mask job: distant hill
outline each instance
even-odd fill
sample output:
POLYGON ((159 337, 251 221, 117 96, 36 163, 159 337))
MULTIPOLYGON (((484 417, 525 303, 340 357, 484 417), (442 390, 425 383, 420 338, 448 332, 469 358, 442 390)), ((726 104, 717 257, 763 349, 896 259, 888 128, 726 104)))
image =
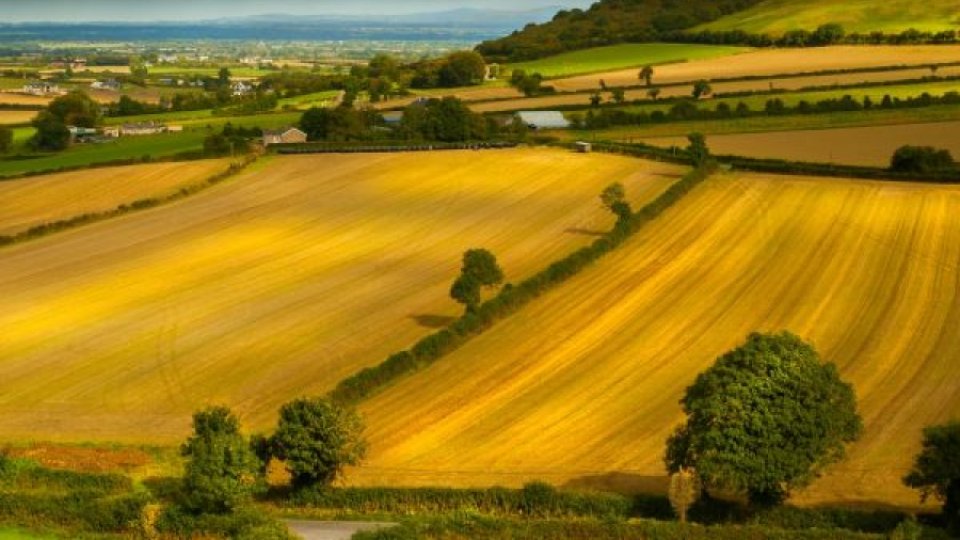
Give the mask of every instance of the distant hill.
POLYGON ((840 23, 847 32, 867 33, 877 31, 888 33, 898 33, 911 28, 923 31, 935 32, 947 30, 960 30, 960 3, 956 0, 927 0, 920 2, 916 0, 764 0, 751 8, 728 15, 695 29, 720 31, 739 30, 755 34, 779 35, 792 30, 813 30, 822 24, 840 23))
POLYGON ((760 0, 715 0, 709 3, 702 0, 601 0, 586 10, 576 9, 559 11, 550 21, 542 24, 530 24, 506 37, 484 42, 476 48, 490 61, 513 62, 537 59, 568 51, 627 42, 645 42, 656 41, 659 36, 665 33, 687 29, 742 11, 757 4, 760 0))
POLYGON ((282 13, 247 17, 224 18, 204 21, 108 22, 45 23, 41 22, 5 24, 0 21, 0 42, 33 41, 144 41, 206 39, 284 41, 291 40, 356 40, 453 41, 476 42, 502 35, 526 24, 549 21, 558 8, 506 10, 480 9, 464 9, 397 15, 343 16, 296 16, 282 13))

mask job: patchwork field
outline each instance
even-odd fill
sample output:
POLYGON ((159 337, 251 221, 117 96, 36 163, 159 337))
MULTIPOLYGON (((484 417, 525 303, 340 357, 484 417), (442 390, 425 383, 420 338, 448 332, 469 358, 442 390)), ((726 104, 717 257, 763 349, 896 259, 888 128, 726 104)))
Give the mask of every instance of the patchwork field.
POLYGON ((0 235, 12 235, 38 225, 90 213, 111 210, 122 204, 146 198, 167 196, 181 188, 202 182, 214 175, 227 170, 229 161, 224 159, 172 163, 150 164, 69 172, 0 182, 0 235))
MULTIPOLYGON (((960 122, 943 122, 937 123, 819 130, 803 130, 768 133, 748 133, 710 136, 708 143, 712 152, 721 155, 737 155, 761 158, 776 158, 790 160, 884 167, 888 165, 895 150, 904 145, 931 146, 950 150, 953 155, 960 156, 960 122)), ((687 146, 686 137, 650 138, 643 142, 660 146, 687 146)))
POLYGON ((789 329, 809 340, 855 384, 866 430, 846 460, 798 498, 801 503, 874 501, 915 506, 917 495, 899 483, 918 446, 921 427, 957 417, 960 406, 960 334, 957 330, 960 311, 960 187, 726 174, 707 181, 618 251, 428 369, 403 380, 363 404, 371 450, 368 462, 348 476, 353 484, 517 485, 535 478, 575 486, 664 489, 663 453, 666 438, 683 417, 678 402, 685 388, 722 353, 741 343, 749 332, 789 329))
POLYGON ((0 110, 0 125, 9 125, 24 124, 29 122, 37 115, 37 111, 4 110, 0 110))
POLYGON ((33 105, 46 106, 53 98, 51 97, 37 96, 8 92, 0 92, 0 104, 27 105, 33 105))
POLYGON ((508 78, 514 69, 522 69, 530 73, 539 73, 545 77, 558 77, 607 71, 641 66, 649 64, 661 64, 724 57, 751 50, 745 47, 740 47, 688 44, 645 43, 643 44, 625 44, 574 51, 539 60, 508 65, 501 72, 501 77, 508 78))
MULTIPOLYGON (((812 87, 839 86, 902 80, 915 80, 930 75, 929 69, 918 69, 819 76, 774 78, 745 81, 711 83, 714 94, 745 92, 767 92, 771 90, 789 91, 812 87)), ((728 99, 735 104, 740 101, 763 104, 769 99, 776 97, 790 103, 804 99, 811 100, 841 97, 846 94, 863 96, 868 95, 880 98, 887 94, 898 97, 917 96, 924 92, 940 95, 948 91, 955 91, 960 85, 959 81, 940 81, 888 86, 884 85, 813 92, 785 93, 781 95, 760 95, 728 99)), ((576 93, 472 103, 469 107, 478 112, 497 112, 554 107, 586 106, 590 104, 591 93, 576 93)), ((647 88, 625 90, 624 96, 627 101, 641 100, 648 101, 644 106, 668 109, 670 104, 659 105, 651 101, 647 88)), ((658 98, 687 97, 691 95, 693 84, 662 87, 658 98)), ((943 68, 938 73, 944 76, 960 76, 960 66, 943 68)), ((609 103, 613 96, 608 92, 600 92, 604 102, 609 103)), ((716 102, 705 99, 709 105, 716 102)))
POLYGON ((698 27, 698 29, 723 30, 741 30, 752 33, 779 35, 787 31, 798 29, 812 31, 822 24, 839 23, 849 32, 868 33, 874 31, 882 31, 886 33, 898 33, 911 28, 934 32, 960 28, 960 8, 952 0, 934 0, 920 3, 912 0, 891 0, 880 2, 873 0, 768 0, 749 9, 735 13, 698 27))
POLYGON ((462 311, 447 295, 463 250, 484 246, 497 254, 510 281, 520 279, 593 239, 594 232, 612 227, 613 217, 601 207, 596 195, 611 181, 623 181, 637 205, 657 195, 682 173, 678 167, 624 158, 549 150, 302 156, 266 159, 231 181, 180 202, 3 249, 0 270, 0 326, 0 430, 9 439, 177 443, 187 432, 192 411, 209 403, 227 403, 240 413, 249 429, 269 428, 279 405, 295 396, 323 392, 361 367, 380 362, 389 353, 406 346, 462 311))
MULTIPOLYGON (((732 78, 747 76, 770 76, 791 73, 805 73, 828 70, 897 66, 913 66, 920 67, 933 63, 946 63, 960 61, 960 45, 919 45, 915 46, 848 46, 788 49, 761 49, 729 57, 666 65, 655 68, 654 84, 666 84, 704 79, 732 78)), ((599 79, 604 79, 608 86, 638 85, 637 69, 629 69, 554 80, 549 83, 561 91, 587 90, 597 88, 599 79)))

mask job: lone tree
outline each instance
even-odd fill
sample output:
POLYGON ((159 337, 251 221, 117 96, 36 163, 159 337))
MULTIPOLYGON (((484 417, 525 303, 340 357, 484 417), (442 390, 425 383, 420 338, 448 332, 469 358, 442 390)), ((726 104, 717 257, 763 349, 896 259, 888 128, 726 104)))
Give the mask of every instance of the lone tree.
POLYGON ((287 469, 291 474, 294 487, 303 488, 317 485, 326 486, 336 480, 345 466, 358 464, 365 454, 367 446, 361 436, 364 428, 361 418, 353 410, 341 407, 326 398, 304 398, 287 403, 281 408, 278 426, 269 443, 271 456, 283 461, 287 469))
POLYGON ((686 150, 690 156, 695 166, 699 166, 703 165, 709 159, 710 155, 709 149, 706 143, 706 138, 703 134, 696 132, 688 134, 689 145, 686 150))
POLYGON ((625 92, 623 88, 615 88, 611 90, 611 98, 615 103, 619 105, 624 103, 626 99, 625 92))
POLYGON ((472 249, 464 253, 460 276, 455 281, 451 288, 450 294, 453 299, 465 305, 468 312, 475 311, 480 304, 482 288, 497 286, 502 283, 504 278, 503 271, 499 266, 494 255, 485 249, 472 249))
POLYGON ((253 494, 262 488, 261 463, 248 442, 240 433, 238 419, 226 407, 212 407, 194 414, 193 421, 194 433, 181 448, 181 452, 187 459, 183 481, 184 507, 199 513, 224 513, 231 512, 251 499, 253 494))
POLYGON ((632 214, 632 210, 629 204, 626 200, 626 190, 622 183, 617 182, 606 187, 601 193, 600 197, 602 205, 616 215, 618 220, 618 225, 625 223, 629 220, 632 214))
POLYGON ((659 96, 661 92, 661 89, 657 87, 652 87, 647 90, 647 94, 653 101, 657 101, 659 96))
POLYGON ((694 83, 692 93, 693 99, 698 99, 703 96, 709 96, 712 92, 712 88, 708 81, 704 80, 699 80, 694 83))
POLYGON ((702 490, 702 485, 695 471, 682 468, 670 476, 670 480, 668 492, 668 498, 681 523, 686 523, 688 510, 699 498, 702 490))
POLYGON ((921 500, 926 501, 931 495, 943 503, 942 512, 947 525, 954 534, 960 533, 960 422, 954 422, 944 425, 925 428, 923 435, 922 450, 918 455, 911 471, 904 479, 905 485, 921 490, 921 500))
POLYGON ((820 474, 824 467, 843 459, 846 444, 855 441, 862 428, 853 387, 841 380, 834 365, 822 363, 813 347, 790 332, 777 334, 751 334, 743 345, 723 355, 688 388, 681 403, 688 419, 667 441, 666 464, 672 474, 692 467, 706 486, 747 494, 752 505, 782 504, 792 490, 806 485, 820 474))
POLYGON ((652 86, 652 78, 654 74, 654 70, 652 66, 646 65, 639 71, 638 78, 645 81, 646 86, 652 86))

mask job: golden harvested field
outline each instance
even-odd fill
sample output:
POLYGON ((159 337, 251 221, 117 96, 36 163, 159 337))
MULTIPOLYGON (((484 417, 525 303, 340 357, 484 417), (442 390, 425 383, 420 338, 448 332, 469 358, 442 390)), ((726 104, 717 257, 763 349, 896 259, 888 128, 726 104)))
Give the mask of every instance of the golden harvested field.
MULTIPOLYGON (((931 75, 931 71, 927 68, 876 72, 794 77, 784 77, 743 81, 719 82, 710 84, 715 94, 751 91, 786 90, 797 90, 810 87, 824 87, 834 85, 848 85, 894 81, 915 80, 931 75)), ((590 106, 590 93, 579 93, 474 103, 470 105, 475 112, 497 112, 577 105, 590 106)), ((691 95, 692 85, 662 87, 659 97, 664 98, 691 95)), ((624 91, 627 101, 650 99, 645 88, 624 91)), ((949 66, 938 69, 937 76, 960 76, 960 66, 949 66)), ((611 99, 610 92, 602 92, 603 100, 608 103, 611 99)), ((883 87, 879 87, 878 93, 883 94, 883 87)), ((595 87, 599 86, 599 80, 595 80, 595 87)), ((924 90, 918 88, 917 95, 924 90)))
POLYGON ((46 96, 38 96, 8 92, 0 92, 0 104, 25 105, 34 105, 47 106, 54 97, 46 96))
MULTIPOLYGON (((829 70, 903 65, 920 66, 931 63, 943 63, 960 61, 960 45, 919 45, 915 46, 845 46, 796 49, 762 49, 728 57, 655 67, 654 84, 665 84, 698 80, 811 72, 829 70)), ((639 83, 636 69, 631 69, 549 81, 559 91, 589 90, 598 87, 598 81, 603 78, 609 86, 635 85, 639 83)))
POLYGON ((69 218, 87 213, 111 210, 122 204, 150 197, 165 197, 184 187, 200 183, 218 173, 226 171, 230 161, 223 159, 173 163, 150 164, 85 170, 24 178, 0 182, 0 235, 11 235, 41 224, 69 218))
POLYGON ((188 432, 191 413, 206 404, 223 403, 234 407, 250 430, 269 429, 280 404, 300 395, 324 392, 345 377, 406 346, 462 311, 447 295, 464 250, 483 246, 496 252, 510 281, 520 279, 593 239, 592 231, 612 227, 613 217, 600 206, 597 195, 610 181, 624 181, 638 205, 674 183, 682 168, 632 159, 549 150, 513 150, 391 154, 294 156, 262 160, 233 180, 179 202, 0 250, 0 326, 0 432, 12 439, 178 443, 188 432))
MULTIPOLYGON (((905 145, 931 146, 950 150, 953 155, 960 156, 960 122, 939 122, 934 123, 814 130, 804 130, 761 133, 750 133, 709 136, 708 143, 711 151, 719 155, 738 155, 751 157, 886 167, 896 149, 905 145)), ((685 146, 689 143, 685 137, 645 138, 646 143, 661 146, 685 146)))
POLYGON ((844 377, 855 384, 866 431, 847 459, 795 500, 806 505, 830 501, 917 505, 917 494, 899 484, 918 447, 921 427, 960 416, 960 245, 960 187, 792 177, 720 175, 704 183, 618 251, 428 369, 403 380, 362 404, 371 451, 366 465, 349 473, 350 483, 377 485, 517 485, 535 478, 575 486, 663 489, 665 439, 684 418, 678 403, 686 387, 721 354, 741 343, 749 332, 788 329, 813 342, 824 357, 837 363, 844 377))
POLYGON ((22 124, 30 122, 37 114, 37 111, 4 110, 0 110, 0 125, 7 125, 22 124))

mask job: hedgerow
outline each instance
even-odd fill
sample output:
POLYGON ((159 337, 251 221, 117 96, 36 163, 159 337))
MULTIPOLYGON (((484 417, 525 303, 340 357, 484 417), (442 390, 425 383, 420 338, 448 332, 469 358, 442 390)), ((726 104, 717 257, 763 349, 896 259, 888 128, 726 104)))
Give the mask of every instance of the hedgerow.
POLYGON ((515 285, 508 284, 502 288, 498 295, 482 304, 479 308, 460 317, 447 328, 424 337, 408 350, 393 354, 380 364, 363 370, 340 382, 329 396, 335 400, 346 403, 359 402, 400 377, 426 367, 462 345, 494 324, 573 276, 621 244, 630 236, 679 200, 691 189, 710 175, 715 170, 711 164, 691 171, 652 202, 634 214, 630 220, 619 224, 611 231, 588 246, 583 247, 531 277, 515 285))

